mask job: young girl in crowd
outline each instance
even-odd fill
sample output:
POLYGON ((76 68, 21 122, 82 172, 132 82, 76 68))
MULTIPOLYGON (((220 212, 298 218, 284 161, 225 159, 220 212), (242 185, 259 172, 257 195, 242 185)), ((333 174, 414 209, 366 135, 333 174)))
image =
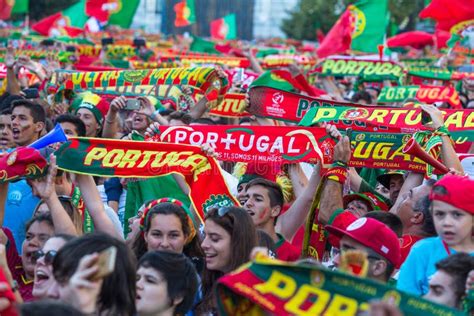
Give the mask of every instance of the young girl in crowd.
POLYGON ((33 291, 33 296, 37 299, 42 299, 46 298, 50 287, 54 284, 53 270, 52 265, 54 259, 59 249, 63 247, 65 243, 74 238, 75 236, 58 234, 48 239, 41 250, 38 250, 32 254, 33 259, 36 263, 35 267, 33 291))
POLYGON ((140 222, 141 233, 136 234, 135 239, 132 244, 132 249, 138 260, 148 251, 169 251, 177 253, 183 253, 187 256, 195 261, 202 258, 203 254, 200 248, 198 239, 195 228, 188 209, 179 201, 175 199, 165 198, 161 198, 144 204, 139 210, 142 214, 140 222))
POLYGON ((424 239, 415 244, 411 250, 406 260, 402 266, 397 284, 397 288, 404 291, 418 295, 423 295, 427 293, 429 289, 428 282, 431 277, 436 271, 436 263, 452 254, 463 252, 474 256, 473 226, 474 212, 474 181, 466 177, 454 175, 446 175, 433 186, 430 196, 432 203, 431 210, 433 217, 434 223, 438 236, 424 239))
POLYGON ((198 282, 197 273, 192 262, 184 254, 171 252, 159 251, 151 251, 142 256, 138 264, 136 288, 137 289, 136 304, 137 312, 139 316, 150 316, 183 315, 187 313, 191 308, 198 289, 198 282))
POLYGON ((135 315, 136 283, 135 272, 136 262, 132 253, 122 241, 103 233, 92 233, 74 239, 65 244, 58 252, 53 262, 53 272, 55 281, 48 291, 48 296, 55 297, 76 307, 85 314, 104 315, 131 316, 135 315), (117 251, 114 272, 100 280, 90 280, 98 270, 98 253, 112 246, 116 247, 117 251))
POLYGON ((203 276, 203 282, 202 286, 203 294, 203 301, 197 306, 197 314, 216 314, 216 305, 214 295, 214 291, 218 278, 231 271, 237 268, 244 263, 249 261, 252 249, 257 245, 257 233, 251 217, 244 208, 232 207, 223 207, 218 209, 213 209, 208 212, 205 220, 204 235, 205 235, 201 245, 205 255, 206 264, 203 276))

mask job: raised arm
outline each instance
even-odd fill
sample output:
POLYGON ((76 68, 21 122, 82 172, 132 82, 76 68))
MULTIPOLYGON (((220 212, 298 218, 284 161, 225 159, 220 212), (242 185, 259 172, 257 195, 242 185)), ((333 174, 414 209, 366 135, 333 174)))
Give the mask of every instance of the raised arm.
POLYGON ((5 62, 5 66, 7 67, 7 76, 6 78, 7 82, 6 91, 12 95, 17 95, 20 93, 21 89, 20 85, 17 79, 15 72, 15 65, 16 63, 14 55, 14 51, 12 47, 8 47, 4 62, 5 62))
POLYGON ((320 163, 317 163, 314 168, 310 178, 301 195, 299 195, 288 210, 278 218, 276 226, 276 231, 283 235, 286 240, 291 240, 300 227, 305 223, 313 201, 318 186, 320 182, 320 163))
POLYGON ((92 176, 86 175, 76 174, 76 180, 81 192, 84 203, 93 221, 94 226, 97 230, 108 234, 119 239, 123 239, 120 235, 115 229, 113 224, 111 220, 106 213, 99 192, 92 176))
POLYGON ((457 155, 450 137, 447 133, 447 130, 444 126, 444 119, 441 111, 433 105, 421 104, 422 110, 429 114, 433 123, 432 122, 432 127, 435 128, 440 135, 442 140, 441 155, 443 161, 445 165, 448 169, 453 169, 462 174, 464 173, 464 171, 458 156, 457 155))
POLYGON ((51 155, 47 176, 42 178, 29 181, 30 186, 32 187, 33 193, 42 199, 48 207, 53 221, 55 233, 58 234, 62 234, 79 235, 72 220, 62 205, 57 195, 55 185, 55 179, 57 171, 56 159, 55 155, 51 155))
MULTIPOLYGON (((335 210, 343 208, 343 184, 338 181, 328 178, 325 182, 321 196, 318 217, 318 221, 323 224, 327 224, 335 210)), ((334 161, 339 162, 343 165, 348 163, 350 159, 351 155, 351 150, 349 138, 347 136, 343 136, 339 141, 334 148, 334 161)))
POLYGON ((112 100, 104 121, 104 126, 102 134, 102 138, 115 138, 117 134, 118 130, 118 112, 126 106, 126 101, 125 97, 121 96, 112 100))

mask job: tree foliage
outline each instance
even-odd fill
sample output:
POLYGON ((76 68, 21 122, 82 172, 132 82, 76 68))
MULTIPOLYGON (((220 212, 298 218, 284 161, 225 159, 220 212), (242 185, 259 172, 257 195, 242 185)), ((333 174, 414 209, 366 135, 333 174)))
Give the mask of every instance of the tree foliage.
MULTIPOLYGON (((299 4, 295 10, 289 12, 289 18, 283 21, 281 28, 285 34, 289 37, 297 39, 315 40, 316 36, 316 29, 321 29, 324 33, 328 32, 337 20, 339 16, 349 4, 356 2, 355 0, 301 0, 299 4)), ((397 25, 403 24, 404 28, 409 29, 414 29, 418 14, 424 5, 424 0, 389 0, 389 8, 391 15, 391 21, 397 25)))

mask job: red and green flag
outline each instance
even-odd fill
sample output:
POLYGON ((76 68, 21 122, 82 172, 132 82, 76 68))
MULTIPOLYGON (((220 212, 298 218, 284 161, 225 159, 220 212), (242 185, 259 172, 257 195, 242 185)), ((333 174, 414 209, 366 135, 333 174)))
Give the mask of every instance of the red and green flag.
POLYGON ((369 53, 378 53, 378 46, 384 42, 385 31, 389 21, 388 4, 388 0, 360 0, 347 8, 342 14, 317 49, 317 55, 321 58, 336 54, 341 54, 351 49, 351 50, 369 53))
POLYGON ((386 28, 389 21, 388 4, 388 0, 361 0, 348 7, 352 15, 354 26, 352 37, 351 50, 369 53, 378 53, 378 45, 383 45, 386 28))
POLYGON ((31 28, 38 33, 45 36, 57 36, 66 35, 74 37, 82 33, 83 32, 83 28, 89 17, 85 13, 85 8, 86 0, 81 0, 81 1, 66 9, 43 19, 32 25, 31 28))
POLYGON ((220 40, 229 39, 234 39, 237 37, 237 33, 236 14, 229 14, 222 18, 212 21, 210 25, 211 35, 212 38, 220 40))
POLYGON ((120 26, 123 28, 129 28, 131 24, 136 11, 139 4, 139 0, 86 0, 86 6, 85 11, 87 16, 96 18, 99 22, 103 23, 107 23, 120 26))
POLYGON ((175 27, 181 27, 188 26, 196 22, 194 0, 184 0, 174 5, 174 10, 176 14, 176 17, 174 23, 175 27))

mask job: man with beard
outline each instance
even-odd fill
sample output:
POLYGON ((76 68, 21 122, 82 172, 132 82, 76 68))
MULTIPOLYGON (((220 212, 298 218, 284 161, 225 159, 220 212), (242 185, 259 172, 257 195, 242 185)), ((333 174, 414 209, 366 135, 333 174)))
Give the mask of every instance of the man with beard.
MULTIPOLYGON (((39 201, 39 199, 33 195, 31 188, 24 179, 10 184, 8 190, 6 204, 4 226, 8 228, 12 231, 17 247, 18 252, 21 253, 21 246, 25 237, 24 225, 32 217, 33 211, 39 201)), ((46 114, 43 108, 37 103, 26 100, 17 100, 12 105, 11 124, 12 128, 13 140, 16 146, 28 146, 38 139, 45 126, 46 114)))
POLYGON ((261 178, 252 179, 247 185, 246 190, 246 200, 244 207, 251 216, 256 228, 264 231, 272 238, 275 243, 277 259, 288 261, 294 261, 298 260, 300 255, 299 251, 279 234, 275 230, 275 226, 277 219, 282 209, 284 201, 283 193, 281 188, 277 183, 261 178))

